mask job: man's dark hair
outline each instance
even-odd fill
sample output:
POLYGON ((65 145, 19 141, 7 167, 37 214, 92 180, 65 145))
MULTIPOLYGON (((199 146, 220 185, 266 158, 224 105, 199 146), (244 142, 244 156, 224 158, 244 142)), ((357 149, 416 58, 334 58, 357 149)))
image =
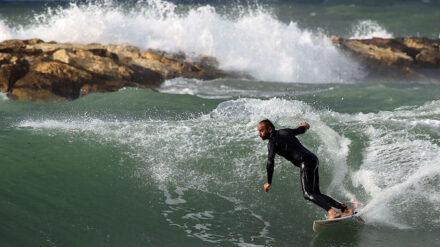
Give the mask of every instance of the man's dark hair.
POLYGON ((275 129, 275 127, 271 121, 267 119, 265 119, 261 121, 260 120, 259 124, 264 123, 266 127, 271 127, 274 131, 275 129))

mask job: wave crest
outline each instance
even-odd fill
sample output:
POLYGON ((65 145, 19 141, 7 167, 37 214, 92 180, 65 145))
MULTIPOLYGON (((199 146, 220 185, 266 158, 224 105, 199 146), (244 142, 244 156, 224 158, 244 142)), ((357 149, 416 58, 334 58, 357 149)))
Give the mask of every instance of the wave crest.
POLYGON ((221 69, 246 71, 258 79, 268 81, 295 82, 350 82, 364 77, 360 65, 343 55, 323 33, 300 29, 296 22, 284 23, 275 17, 270 11, 259 6, 242 8, 238 6, 229 6, 236 16, 219 13, 213 6, 191 6, 186 9, 172 3, 160 0, 137 1, 132 5, 108 1, 90 2, 85 4, 72 3, 66 7, 48 8, 44 14, 35 15, 32 25, 13 27, 0 23, 0 39, 24 39, 37 37, 47 41, 86 43, 129 43, 144 49, 161 49, 173 52, 183 51, 187 54, 205 54, 214 56, 219 59, 221 69))

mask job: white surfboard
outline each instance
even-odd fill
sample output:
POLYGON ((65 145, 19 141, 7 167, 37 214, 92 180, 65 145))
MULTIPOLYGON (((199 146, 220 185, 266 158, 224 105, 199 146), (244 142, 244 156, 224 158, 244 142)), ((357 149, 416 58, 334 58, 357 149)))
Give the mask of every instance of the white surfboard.
POLYGON ((359 213, 355 213, 355 214, 348 216, 333 219, 329 220, 315 220, 313 223, 313 231, 316 232, 321 232, 327 229, 331 228, 331 226, 346 224, 352 224, 357 222, 361 223, 365 223, 365 221, 361 218, 359 213))

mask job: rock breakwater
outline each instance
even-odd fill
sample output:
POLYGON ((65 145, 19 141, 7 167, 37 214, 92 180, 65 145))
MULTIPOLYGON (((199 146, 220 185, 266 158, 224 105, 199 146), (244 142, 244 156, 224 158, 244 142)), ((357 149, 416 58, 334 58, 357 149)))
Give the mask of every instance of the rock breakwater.
POLYGON ((388 79, 400 79, 421 80, 429 82, 440 83, 440 39, 432 39, 421 37, 410 37, 392 38, 386 39, 382 38, 362 39, 346 39, 332 35, 332 41, 341 49, 357 60, 364 64, 371 75, 384 76, 388 79))
POLYGON ((185 54, 164 52, 159 50, 150 50, 141 52, 137 47, 129 45, 112 45, 90 44, 86 45, 50 42, 45 42, 39 39, 29 40, 7 40, 0 43, 0 91, 6 93, 10 99, 25 100, 40 102, 51 102, 72 100, 94 92, 109 92, 116 91, 124 87, 154 88, 160 86, 164 80, 178 77, 204 79, 212 79, 237 76, 238 75, 217 69, 218 63, 215 58, 201 55, 194 58, 190 61, 186 58, 185 54))

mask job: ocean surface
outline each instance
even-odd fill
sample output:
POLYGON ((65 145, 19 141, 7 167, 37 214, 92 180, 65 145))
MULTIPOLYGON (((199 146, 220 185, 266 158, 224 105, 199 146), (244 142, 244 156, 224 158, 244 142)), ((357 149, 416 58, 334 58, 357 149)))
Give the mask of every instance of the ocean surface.
POLYGON ((331 35, 353 38, 419 36, 438 38, 440 34, 440 3, 432 1, 316 1, 312 3, 281 1, 149 1, 48 2, 22 1, 0 2, 0 40, 38 38, 48 41, 87 43, 129 43, 143 49, 156 48, 174 52, 182 51, 191 56, 202 53, 217 57, 221 68, 248 72, 255 80, 223 80, 204 81, 178 78, 164 82, 158 93, 144 89, 126 88, 114 93, 92 94, 71 102, 59 103, 39 103, 12 101, 0 93, 0 246, 327 246, 439 246, 440 236, 440 87, 424 81, 366 80, 370 71, 335 48, 330 40, 331 35), (264 118, 270 118, 278 128, 294 128, 304 121, 310 122, 311 130, 299 137, 301 142, 319 156, 321 191, 349 204, 354 199, 367 224, 336 228, 320 235, 312 231, 312 221, 326 217, 326 212, 303 199, 298 168, 277 156, 271 193, 265 194, 267 146, 258 135, 255 125, 264 118))

